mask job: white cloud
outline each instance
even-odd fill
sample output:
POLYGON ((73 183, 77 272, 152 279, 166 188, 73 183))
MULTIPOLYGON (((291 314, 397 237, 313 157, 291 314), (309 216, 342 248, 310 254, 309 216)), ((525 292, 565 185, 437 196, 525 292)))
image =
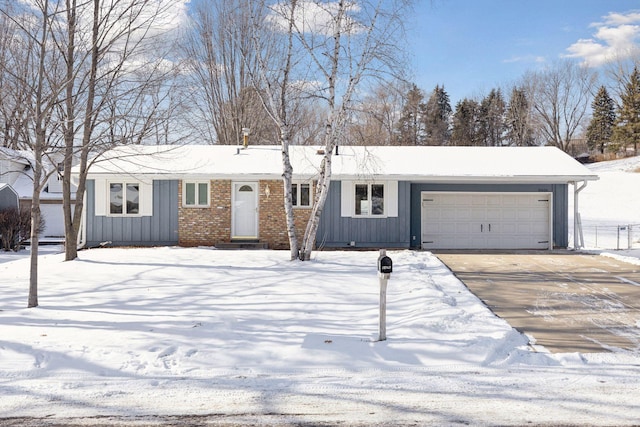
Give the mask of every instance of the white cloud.
POLYGON ((574 58, 579 58, 583 60, 583 64, 592 67, 597 67, 615 59, 623 58, 632 55, 640 49, 638 42, 640 39, 640 12, 634 11, 624 13, 620 13, 612 12, 604 17, 604 21, 591 24, 596 30, 592 38, 578 40, 566 49, 568 53, 563 57, 574 58))
MULTIPOLYGON (((334 1, 325 2, 314 0, 304 0, 297 4, 296 10, 294 18, 297 26, 300 32, 310 34, 318 34, 328 36, 333 34, 336 17, 338 14, 340 6, 338 2, 334 1)), ((290 6, 288 2, 281 2, 274 5, 268 19, 279 31, 287 31, 290 12, 290 6)), ((364 30, 359 26, 354 18, 354 14, 360 11, 360 6, 354 2, 347 5, 346 13, 341 22, 342 28, 352 33, 364 30)))
POLYGON ((528 55, 524 55, 526 56, 516 56, 506 59, 505 59, 501 62, 506 63, 515 63, 519 62, 534 63, 542 63, 546 62, 546 58, 542 56, 528 55))

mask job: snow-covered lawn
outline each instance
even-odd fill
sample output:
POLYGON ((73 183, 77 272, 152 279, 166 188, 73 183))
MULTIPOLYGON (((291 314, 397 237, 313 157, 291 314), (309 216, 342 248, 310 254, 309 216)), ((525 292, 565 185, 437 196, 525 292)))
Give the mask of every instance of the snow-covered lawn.
MULTIPOLYGON (((390 251, 395 267, 388 286, 387 341, 377 342, 379 286, 376 270, 377 252, 317 252, 312 262, 290 262, 286 251, 220 251, 208 248, 93 249, 81 252, 77 261, 65 262, 57 248, 44 248, 40 263, 40 308, 26 309, 28 282, 28 253, 0 253, 0 424, 10 421, 9 417, 44 417, 31 423, 109 423, 111 418, 78 419, 73 417, 123 416, 125 424, 181 421, 173 415, 207 416, 194 422, 295 424, 302 423, 391 424, 558 424, 633 425, 640 421, 640 354, 625 352, 593 354, 554 354, 533 351, 524 337, 494 315, 429 252, 390 251)), ((609 172, 604 172, 602 183, 590 184, 582 195, 583 216, 628 221, 612 203, 637 203, 638 198, 615 201, 605 185, 609 172), (593 202, 593 197, 608 197, 606 206, 593 202)))

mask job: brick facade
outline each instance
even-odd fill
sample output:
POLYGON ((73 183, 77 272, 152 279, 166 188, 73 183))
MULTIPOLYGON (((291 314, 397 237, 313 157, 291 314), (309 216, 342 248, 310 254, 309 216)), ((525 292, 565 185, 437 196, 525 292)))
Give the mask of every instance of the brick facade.
POLYGON ((178 193, 179 212, 178 219, 178 240, 180 246, 213 246, 218 242, 229 242, 231 237, 231 180, 212 180, 210 184, 210 207, 183 207, 183 181, 179 182, 178 193))
MULTIPOLYGON (((178 220, 179 246, 214 246, 218 243, 226 243, 231 241, 232 207, 232 180, 211 180, 210 185, 210 206, 204 208, 183 206, 183 182, 179 181, 179 215, 178 220)), ((270 249, 289 249, 289 243, 286 228, 286 221, 283 203, 284 189, 282 180, 261 180, 258 184, 259 191, 258 204, 258 237, 260 241, 268 244, 270 249)), ((294 209, 296 232, 301 240, 311 211, 311 209, 294 209)))
MULTIPOLYGON (((282 180, 270 180, 268 181, 260 181, 259 232, 260 240, 269 243, 269 248, 276 249, 289 249, 289 242, 287 233, 285 212, 283 204, 284 194, 284 185, 282 180), (266 188, 268 184, 271 193, 267 199, 266 194, 266 188)), ((297 235, 300 242, 302 238, 312 209, 300 209, 294 208, 294 215, 297 235)))

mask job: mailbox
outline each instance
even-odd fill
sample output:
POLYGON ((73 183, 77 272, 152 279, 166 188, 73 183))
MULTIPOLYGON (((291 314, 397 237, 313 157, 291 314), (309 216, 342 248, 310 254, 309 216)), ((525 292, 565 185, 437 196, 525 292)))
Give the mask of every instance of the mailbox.
POLYGON ((378 260, 378 270, 380 273, 387 274, 392 273, 392 259, 385 255, 384 256, 380 256, 378 260))

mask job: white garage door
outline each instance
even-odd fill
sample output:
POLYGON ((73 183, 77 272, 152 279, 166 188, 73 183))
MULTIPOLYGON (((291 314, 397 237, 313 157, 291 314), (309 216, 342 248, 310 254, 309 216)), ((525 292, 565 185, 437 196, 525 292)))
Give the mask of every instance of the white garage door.
POLYGON ((422 192, 421 196, 422 204, 422 248, 428 249, 552 249, 551 231, 551 193, 470 193, 422 192))
POLYGON ((45 229, 41 237, 64 237, 64 218, 62 204, 43 204, 40 205, 42 215, 45 221, 45 229))

